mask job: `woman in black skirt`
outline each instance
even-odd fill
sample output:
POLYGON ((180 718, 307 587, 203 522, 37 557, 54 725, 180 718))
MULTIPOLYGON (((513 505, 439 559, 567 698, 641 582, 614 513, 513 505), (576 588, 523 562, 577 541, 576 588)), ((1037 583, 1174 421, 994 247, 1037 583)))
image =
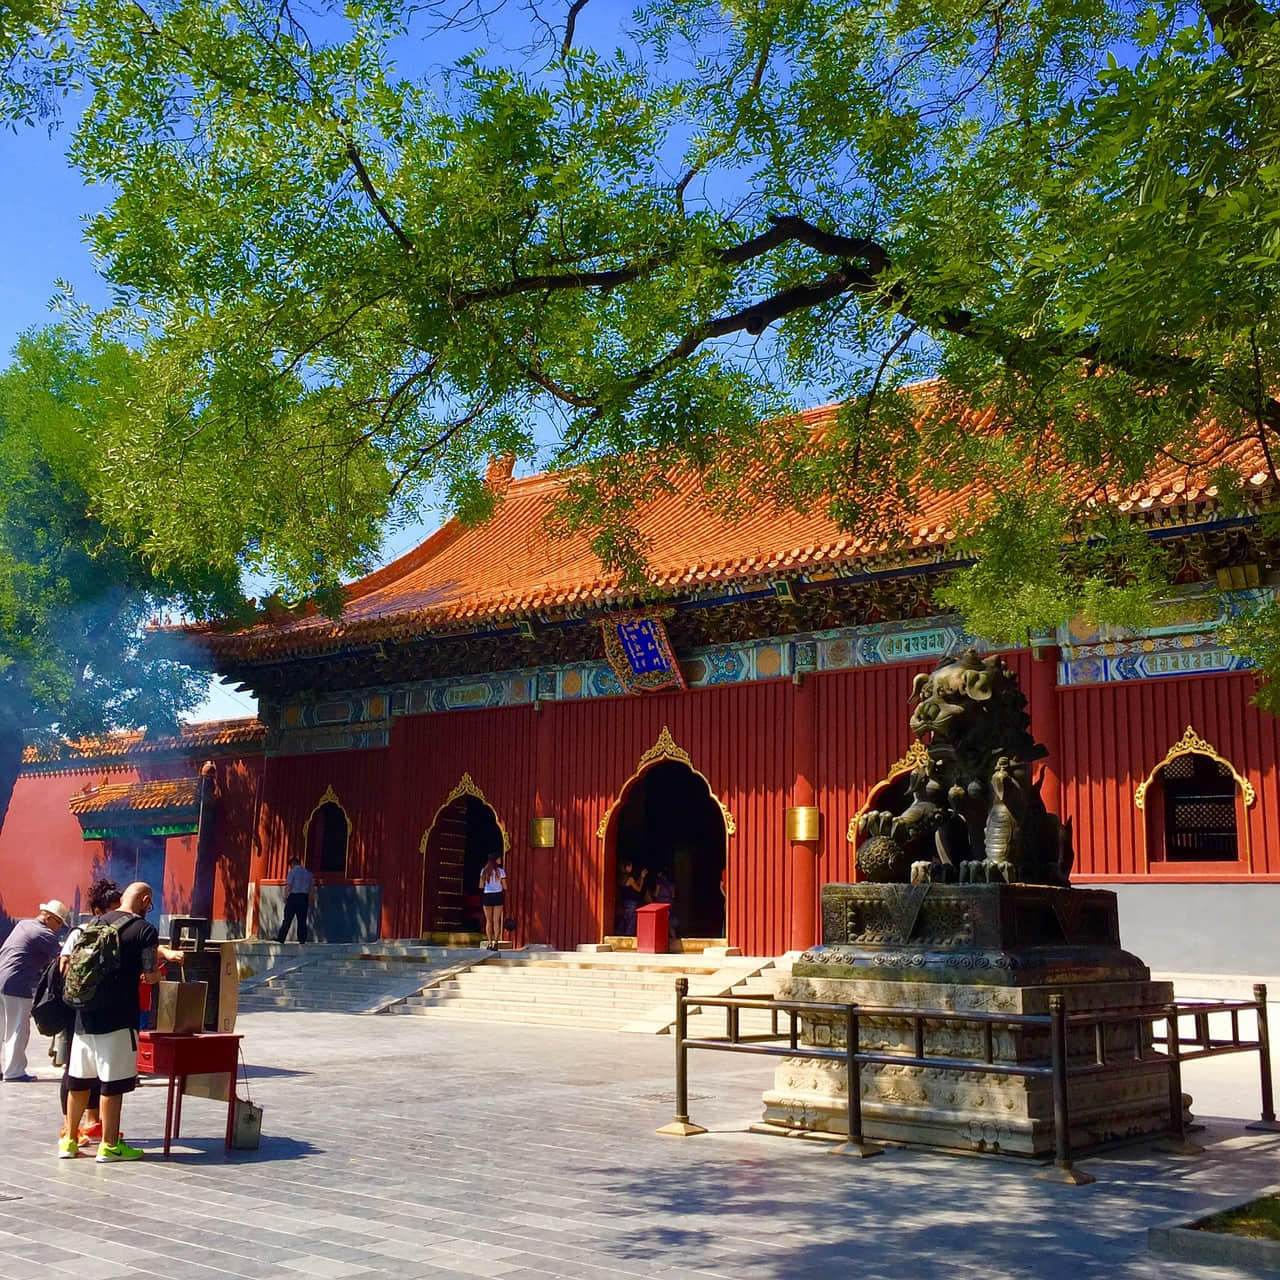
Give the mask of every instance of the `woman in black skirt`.
POLYGON ((485 864, 480 877, 480 886, 485 918, 486 946, 492 950, 497 950, 503 934, 505 891, 507 876, 501 864, 501 853, 491 855, 485 864))

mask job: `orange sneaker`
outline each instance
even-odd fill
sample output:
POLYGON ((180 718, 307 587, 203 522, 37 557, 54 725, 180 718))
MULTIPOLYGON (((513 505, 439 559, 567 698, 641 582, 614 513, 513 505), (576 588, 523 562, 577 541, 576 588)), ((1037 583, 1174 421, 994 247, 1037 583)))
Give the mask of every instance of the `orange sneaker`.
POLYGON ((101 1120, 90 1123, 82 1123, 79 1130, 79 1141, 82 1146, 91 1141, 102 1141, 103 1127, 101 1120))

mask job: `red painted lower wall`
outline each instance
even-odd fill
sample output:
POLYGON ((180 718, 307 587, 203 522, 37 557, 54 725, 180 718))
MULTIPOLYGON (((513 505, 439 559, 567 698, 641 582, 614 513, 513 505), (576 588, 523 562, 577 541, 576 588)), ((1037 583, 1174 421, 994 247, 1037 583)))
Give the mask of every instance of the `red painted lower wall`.
MULTIPOLYGON (((179 759, 123 763, 114 759, 87 767, 55 772, 25 773, 17 781, 0 836, 0 911, 14 919, 32 915, 40 902, 57 897, 79 911, 88 885, 103 871, 104 841, 83 839, 81 825, 68 806, 72 796, 104 781, 114 784, 182 776, 197 770, 200 761, 179 759)), ((217 762, 217 791, 213 818, 217 852, 214 892, 214 919, 242 922, 245 917, 247 884, 262 761, 260 756, 222 759, 217 762)), ((195 836, 176 836, 166 839, 162 901, 165 914, 187 914, 190 908, 196 857, 195 836)))
MULTIPOLYGON (((382 893, 384 937, 415 937, 422 931, 425 837, 438 811, 456 794, 476 795, 489 805, 508 836, 509 913, 517 919, 517 940, 567 948, 612 932, 612 883, 607 819, 667 730, 665 757, 683 759, 704 778, 735 827, 726 840, 728 939, 748 953, 773 955, 790 947, 797 862, 784 833, 784 814, 797 784, 793 723, 797 696, 813 699, 812 796, 823 817, 811 889, 813 917, 821 884, 855 878, 848 824, 909 745, 907 703, 913 677, 928 664, 906 664, 808 676, 804 690, 785 680, 634 697, 397 718, 387 748, 286 757, 250 756, 220 761, 217 918, 243 921, 249 885, 283 876, 290 853, 305 854, 305 825, 326 796, 340 805, 350 824, 346 879, 378 883, 382 893), (556 819, 555 848, 531 849, 527 835, 532 817, 556 819)), ((1053 687, 1055 652, 1036 659, 1024 652, 1009 657, 1027 693, 1035 733, 1053 750, 1046 789, 1060 788, 1061 811, 1075 822, 1076 878, 1280 878, 1279 724, 1248 705, 1254 682, 1248 675, 1198 676, 1073 689, 1053 687), (1254 804, 1242 808, 1250 853, 1248 863, 1197 870, 1151 863, 1144 815, 1134 804, 1135 787, 1155 769, 1189 726, 1231 763, 1256 791, 1254 804)), ((71 902, 91 877, 97 842, 84 842, 66 801, 102 769, 21 778, 0 839, 0 908, 23 916, 51 894, 71 902)), ((195 848, 171 839, 165 889, 174 910, 189 900, 195 848)), ((110 780, 127 781, 140 773, 116 769, 110 780)))

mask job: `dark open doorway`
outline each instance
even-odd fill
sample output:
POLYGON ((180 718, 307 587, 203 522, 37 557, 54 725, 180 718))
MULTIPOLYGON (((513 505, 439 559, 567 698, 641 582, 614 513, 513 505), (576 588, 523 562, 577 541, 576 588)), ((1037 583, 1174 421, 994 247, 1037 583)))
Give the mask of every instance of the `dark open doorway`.
POLYGON ((726 854, 726 831, 723 813, 704 779, 684 763, 669 760, 654 764, 632 783, 616 813, 615 874, 627 861, 647 871, 646 888, 651 889, 659 872, 666 872, 675 886, 673 913, 680 936, 692 938, 725 938, 725 902, 722 885, 726 854))
POLYGON ((425 852, 423 912, 423 932, 482 932, 484 927, 479 885, 481 871, 490 854, 500 856, 504 853, 502 832, 491 807, 473 796, 463 794, 438 813, 427 839, 425 852))

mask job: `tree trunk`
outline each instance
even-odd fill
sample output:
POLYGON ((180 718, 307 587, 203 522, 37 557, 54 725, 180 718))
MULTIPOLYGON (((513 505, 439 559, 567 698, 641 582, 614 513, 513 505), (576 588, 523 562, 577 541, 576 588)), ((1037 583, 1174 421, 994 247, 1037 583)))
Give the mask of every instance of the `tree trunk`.
POLYGON ((20 771, 23 747, 23 734, 21 729, 15 725, 0 725, 0 831, 2 831, 14 788, 20 771))

